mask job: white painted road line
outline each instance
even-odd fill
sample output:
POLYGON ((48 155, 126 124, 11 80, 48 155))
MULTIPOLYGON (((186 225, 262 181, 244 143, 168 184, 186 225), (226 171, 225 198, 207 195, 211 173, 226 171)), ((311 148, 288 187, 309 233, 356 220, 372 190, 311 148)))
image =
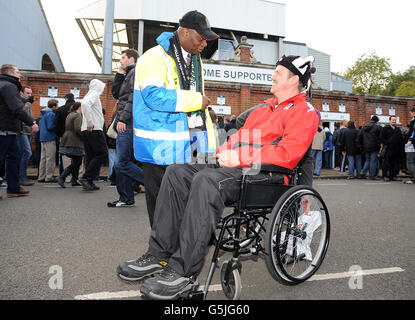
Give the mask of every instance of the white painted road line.
MULTIPOLYGON (((349 278, 355 276, 356 276, 356 270, 352 272, 333 273, 329 274, 315 275, 308 280, 309 281, 329 280, 334 279, 349 278)), ((391 267, 393 268, 373 269, 367 270, 363 270, 359 271, 359 275, 365 276, 366 275, 386 274, 389 273, 401 272, 405 271, 404 269, 397 267, 391 267)))
POLYGON ((118 299, 122 299, 140 296, 141 295, 139 291, 121 291, 119 292, 105 292, 95 293, 83 295, 79 295, 74 297, 75 300, 97 300, 118 299))
MULTIPOLYGON (((119 299, 123 299, 142 296, 141 295, 140 291, 136 290, 132 290, 130 291, 108 292, 102 292, 83 295, 79 295, 74 297, 75 300, 98 300, 119 299)), ((208 291, 210 292, 221 291, 222 289, 221 285, 219 284, 215 284, 217 285, 210 285, 208 291)), ((201 290, 203 291, 204 287, 205 286, 203 286, 201 290)))
POLYGON ((316 185, 321 186, 347 186, 350 184, 344 183, 339 183, 335 184, 337 183, 329 184, 329 183, 327 184, 319 183, 316 185))
MULTIPOLYGON (((399 267, 392 267, 390 268, 375 269, 363 270, 359 270, 357 274, 357 271, 352 271, 346 272, 325 274, 319 275, 315 275, 307 281, 316 281, 338 279, 346 278, 350 278, 356 275, 362 276, 393 273, 400 272, 404 272, 405 270, 399 267)), ((74 297, 75 300, 96 300, 119 299, 123 299, 142 296, 138 290, 130 291, 109 292, 91 293, 93 294, 79 295, 74 297)), ((222 290, 221 284, 209 285, 209 292, 220 291, 222 290)))
POLYGON ((390 183, 386 182, 387 183, 383 182, 371 182, 373 183, 367 182, 369 183, 365 183, 365 185, 389 185, 393 184, 389 182, 390 183))

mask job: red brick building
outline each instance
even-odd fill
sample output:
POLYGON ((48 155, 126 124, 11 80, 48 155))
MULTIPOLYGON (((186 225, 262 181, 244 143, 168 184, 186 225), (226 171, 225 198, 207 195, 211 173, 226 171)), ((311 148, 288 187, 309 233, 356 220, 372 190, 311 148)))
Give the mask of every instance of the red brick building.
MULTIPOLYGON (((389 115, 396 115, 400 124, 406 126, 410 121, 409 109, 415 106, 415 98, 396 97, 372 95, 357 95, 339 92, 312 89, 311 103, 322 112, 322 121, 333 130, 334 122, 338 122, 343 119, 350 120, 355 120, 358 127, 368 122, 372 115, 377 114, 381 120, 380 123, 387 123, 389 115)), ((22 84, 31 86, 35 100, 33 107, 34 118, 40 116, 40 109, 46 105, 49 94, 57 92, 57 97, 61 99, 60 104, 64 104, 63 96, 70 92, 72 88, 79 88, 80 92, 79 97, 82 98, 87 93, 90 80, 96 78, 106 83, 106 87, 101 97, 102 105, 106 112, 105 120, 108 125, 116 106, 116 101, 112 98, 111 90, 113 75, 70 73, 54 73, 39 71, 26 71, 22 70, 23 79, 22 84)), ((219 95, 223 98, 231 114, 238 115, 248 108, 263 102, 267 98, 271 97, 269 85, 253 84, 246 81, 244 83, 206 80, 205 85, 206 94, 215 105, 219 95)), ((268 76, 268 81, 273 70, 273 66, 250 63, 250 44, 240 44, 239 62, 214 62, 213 65, 224 68, 229 67, 234 68, 249 67, 253 70, 261 70, 268 69, 268 76)), ((212 64, 210 60, 206 62, 212 64)))

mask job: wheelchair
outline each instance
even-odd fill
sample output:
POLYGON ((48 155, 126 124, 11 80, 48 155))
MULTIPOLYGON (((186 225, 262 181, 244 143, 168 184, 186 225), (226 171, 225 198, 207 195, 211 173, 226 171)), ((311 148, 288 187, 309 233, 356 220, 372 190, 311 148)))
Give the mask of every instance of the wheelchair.
POLYGON ((242 266, 239 256, 248 254, 255 255, 263 254, 268 271, 274 279, 285 285, 297 285, 309 279, 320 267, 328 249, 330 234, 330 222, 328 209, 319 193, 311 187, 297 184, 298 179, 301 174, 301 169, 288 170, 270 165, 262 165, 259 169, 261 173, 284 176, 289 180, 288 184, 278 184, 266 182, 260 180, 250 179, 252 170, 259 170, 251 167, 243 176, 241 183, 241 191, 238 203, 226 205, 233 208, 232 213, 222 217, 217 227, 217 231, 213 239, 215 247, 205 285, 203 290, 190 292, 186 299, 202 300, 206 299, 212 278, 219 261, 218 257, 220 250, 233 252, 232 258, 222 264, 220 276, 222 289, 226 297, 231 300, 236 300, 240 298, 242 286, 241 276, 242 266))

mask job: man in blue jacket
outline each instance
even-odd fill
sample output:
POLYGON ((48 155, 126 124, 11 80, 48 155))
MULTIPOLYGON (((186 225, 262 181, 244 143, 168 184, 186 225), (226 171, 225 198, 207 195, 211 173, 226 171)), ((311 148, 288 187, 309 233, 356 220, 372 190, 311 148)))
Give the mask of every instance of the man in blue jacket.
POLYGON ((39 122, 41 149, 41 156, 39 168, 39 173, 38 182, 56 182, 54 175, 56 151, 56 144, 55 121, 55 115, 54 111, 56 110, 58 105, 58 101, 54 99, 48 101, 47 107, 41 111, 42 115, 39 122))

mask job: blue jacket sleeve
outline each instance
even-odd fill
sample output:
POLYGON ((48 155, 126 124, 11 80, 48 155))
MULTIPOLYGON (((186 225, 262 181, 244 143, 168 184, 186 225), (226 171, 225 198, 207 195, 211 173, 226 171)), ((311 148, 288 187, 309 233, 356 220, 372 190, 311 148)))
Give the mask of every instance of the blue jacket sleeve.
POLYGON ((143 99, 148 107, 152 109, 157 111, 168 112, 176 112, 177 95, 177 91, 173 89, 174 90, 169 90, 163 87, 152 86, 148 86, 143 90, 141 92, 143 99))

